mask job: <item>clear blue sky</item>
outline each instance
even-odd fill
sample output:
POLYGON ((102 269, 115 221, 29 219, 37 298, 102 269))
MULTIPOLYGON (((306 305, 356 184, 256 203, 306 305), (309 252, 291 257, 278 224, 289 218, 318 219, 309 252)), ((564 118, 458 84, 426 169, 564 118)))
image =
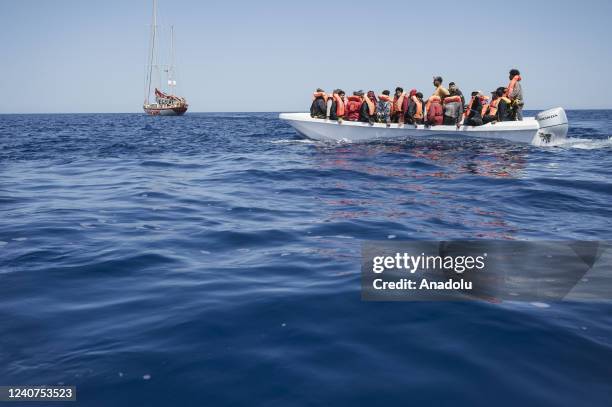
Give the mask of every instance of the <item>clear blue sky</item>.
MULTIPOLYGON (((527 108, 537 109, 559 105, 569 108, 612 108, 611 97, 601 90, 608 88, 612 69, 612 1, 419 1, 236 1, 159 0, 160 25, 175 25, 179 92, 187 98, 193 111, 306 111, 313 87, 374 90, 379 91, 399 85, 431 93, 431 75, 443 75, 445 82, 456 81, 465 93, 475 89, 490 90, 507 82, 508 68, 517 67, 522 71, 527 108)), ((0 0, 1 86, 0 113, 23 112, 141 112, 151 7, 151 0, 96 1, 80 0, 0 0)))

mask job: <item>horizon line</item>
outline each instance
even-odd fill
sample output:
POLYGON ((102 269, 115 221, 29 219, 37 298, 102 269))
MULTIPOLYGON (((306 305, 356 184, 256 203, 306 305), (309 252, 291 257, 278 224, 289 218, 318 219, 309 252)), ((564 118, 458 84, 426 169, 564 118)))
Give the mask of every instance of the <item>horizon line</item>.
MULTIPOLYGON (((136 111, 122 112, 117 111, 115 112, 0 112, 0 115, 51 115, 58 114, 56 115, 65 114, 140 114, 150 116, 145 113, 136 111)), ((199 111, 187 112, 187 114, 198 114, 207 113, 211 114, 228 113, 297 113, 308 112, 306 111, 298 110, 280 111, 275 110, 265 111, 252 111, 247 110, 243 111, 199 111)), ((567 111, 583 111, 587 110, 603 111, 612 110, 612 106, 608 108, 563 108, 567 111)), ((523 109, 526 111, 543 111, 551 108, 535 108, 533 109, 523 109)))

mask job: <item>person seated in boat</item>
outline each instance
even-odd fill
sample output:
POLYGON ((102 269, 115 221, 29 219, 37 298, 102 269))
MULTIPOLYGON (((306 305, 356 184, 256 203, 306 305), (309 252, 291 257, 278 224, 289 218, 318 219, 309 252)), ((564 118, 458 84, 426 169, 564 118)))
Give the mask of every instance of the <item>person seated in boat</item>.
POLYGON ((439 125, 443 124, 443 109, 442 102, 440 97, 436 95, 432 95, 428 100, 426 106, 426 117, 425 124, 428 126, 432 126, 439 125))
POLYGON ((439 76, 435 76, 433 79, 433 84, 435 88, 435 90, 432 96, 437 96, 439 97, 441 101, 446 97, 450 95, 450 92, 443 85, 442 87, 443 79, 443 78, 439 76))
POLYGON ((378 99, 376 106, 375 117, 376 122, 381 123, 385 123, 389 128, 391 120, 392 101, 390 97, 390 90, 383 90, 378 99))
POLYGON ((460 95, 453 95, 446 97, 443 101, 443 109, 444 113, 443 122, 444 125, 456 125, 458 126, 461 121, 464 110, 462 101, 460 95))
POLYGON ((327 103, 326 118, 333 120, 337 120, 341 121, 344 117, 345 113, 345 92, 340 89, 335 89, 332 93, 331 97, 328 98, 327 103))
POLYGON ((311 117, 314 118, 325 119, 327 115, 327 106, 328 96, 322 88, 317 88, 313 95, 313 100, 311 104, 310 113, 311 117))
POLYGON ((374 91, 371 90, 367 92, 364 101, 367 106, 367 111, 360 117, 360 121, 366 121, 372 124, 375 122, 376 118, 375 113, 376 111, 377 99, 374 91), (366 116, 367 113, 367 118, 366 116))
POLYGON ((491 122, 514 121, 514 114, 512 110, 512 103, 510 99, 505 96, 506 92, 506 88, 502 87, 498 87, 495 92, 495 98, 491 102, 486 116, 483 121, 487 123, 491 122))
POLYGON ((483 106, 482 102, 483 100, 481 91, 473 91, 471 94, 471 98, 465 111, 464 116, 463 125, 468 126, 480 126, 483 124, 482 111, 483 106))
POLYGON ((457 86, 455 82, 451 82, 450 81, 448 90, 450 96, 459 96, 461 99, 462 105, 462 109, 464 105, 465 107, 465 100, 464 96, 462 92, 457 86))
POLYGON ((522 121, 523 119, 522 110, 524 105, 522 87, 520 83, 522 79, 520 73, 518 69, 511 69, 509 72, 509 77, 510 81, 507 87, 507 90, 505 96, 511 100, 514 114, 517 120, 522 121))
POLYGON ((367 105, 364 99, 364 95, 363 91, 355 91, 352 96, 349 96, 346 104, 346 108, 345 119, 349 121, 358 121, 362 120, 365 112, 367 112, 367 105))
POLYGON ((391 119, 393 123, 403 124, 404 120, 405 113, 407 110, 408 103, 408 99, 402 87, 396 87, 392 106, 391 119))
POLYGON ((407 110, 405 116, 405 122, 411 124, 415 125, 419 124, 423 124, 423 110, 424 112, 423 94, 415 89, 412 89, 409 94, 407 110))

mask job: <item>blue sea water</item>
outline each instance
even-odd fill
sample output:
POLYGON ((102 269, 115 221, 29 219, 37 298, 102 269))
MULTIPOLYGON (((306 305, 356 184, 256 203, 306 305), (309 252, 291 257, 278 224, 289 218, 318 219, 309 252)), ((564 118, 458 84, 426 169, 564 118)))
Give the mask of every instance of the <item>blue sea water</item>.
POLYGON ((540 148, 497 141, 408 140, 360 144, 324 144, 301 139, 273 113, 188 114, 177 118, 148 117, 140 114, 0 115, 0 385, 59 384, 77 385, 78 406, 197 406, 258 405, 273 406, 506 405, 605 406, 612 396, 612 303, 369 303, 360 300, 360 244, 361 240, 424 239, 612 239, 612 111, 569 111, 571 141, 556 148, 540 148))

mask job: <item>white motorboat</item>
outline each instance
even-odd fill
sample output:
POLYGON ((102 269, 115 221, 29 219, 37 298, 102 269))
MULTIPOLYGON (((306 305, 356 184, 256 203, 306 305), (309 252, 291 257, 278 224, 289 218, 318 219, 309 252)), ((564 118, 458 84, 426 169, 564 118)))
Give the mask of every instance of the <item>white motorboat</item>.
POLYGON ((491 139, 505 139, 513 142, 528 143, 539 146, 561 144, 566 138, 568 130, 568 120, 563 108, 555 108, 541 112, 534 117, 525 118, 521 121, 514 121, 491 123, 480 126, 449 126, 445 125, 433 126, 392 124, 388 126, 383 123, 368 123, 348 121, 339 121, 312 118, 309 113, 280 113, 279 118, 287 122, 301 135, 314 140, 356 142, 411 137, 471 137, 491 139))

